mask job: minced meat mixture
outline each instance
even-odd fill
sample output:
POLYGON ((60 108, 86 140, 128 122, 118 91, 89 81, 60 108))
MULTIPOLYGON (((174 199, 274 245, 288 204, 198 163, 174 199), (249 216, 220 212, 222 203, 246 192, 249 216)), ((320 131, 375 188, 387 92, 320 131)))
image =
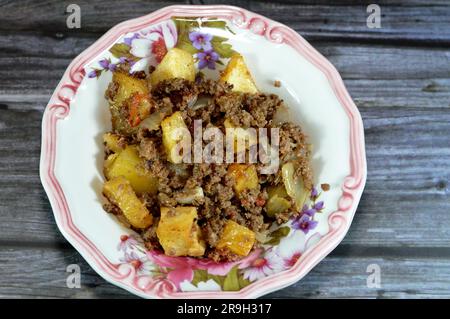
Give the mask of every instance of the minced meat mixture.
MULTIPOLYGON (((258 174, 260 181, 257 189, 247 190, 237 195, 233 188, 233 179, 227 172, 229 164, 173 164, 167 161, 162 141, 161 129, 151 131, 142 126, 132 133, 127 135, 122 132, 121 143, 138 145, 139 155, 146 160, 147 167, 158 180, 158 191, 156 195, 141 195, 141 199, 153 215, 154 221, 152 227, 139 231, 148 249, 161 249, 156 233, 161 206, 172 207, 179 205, 178 200, 184 193, 201 186, 205 195, 189 205, 197 207, 199 225, 207 247, 205 257, 218 261, 239 259, 228 251, 215 249, 223 230, 226 221, 230 219, 258 233, 267 229, 273 221, 281 223, 297 212, 293 203, 287 211, 269 219, 265 213, 265 206, 268 199, 268 187, 283 183, 281 176, 281 164, 289 160, 294 160, 298 162, 296 174, 302 177, 306 188, 312 188, 312 172, 309 162, 310 150, 305 137, 300 127, 291 123, 274 123, 274 114, 283 107, 283 102, 276 94, 251 94, 232 92, 232 86, 198 76, 195 82, 178 79, 162 81, 158 86, 151 89, 151 97, 156 103, 151 107, 155 110, 165 108, 170 110, 167 116, 179 110, 188 128, 193 131, 193 120, 202 119, 203 128, 214 126, 225 132, 224 120, 228 118, 235 127, 271 128, 278 127, 280 131, 280 168, 276 174, 268 175, 258 174)), ((105 95, 109 100, 113 99, 117 91, 116 85, 112 82, 105 95)), ((107 211, 118 215, 121 210, 109 203, 104 206, 107 211)))

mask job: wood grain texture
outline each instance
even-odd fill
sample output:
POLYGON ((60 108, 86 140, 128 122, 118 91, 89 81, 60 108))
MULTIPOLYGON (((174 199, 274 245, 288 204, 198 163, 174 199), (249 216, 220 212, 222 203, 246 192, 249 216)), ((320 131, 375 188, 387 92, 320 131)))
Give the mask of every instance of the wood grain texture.
MULTIPOLYGON (((450 44, 450 22, 448 18, 450 10, 447 2, 436 1, 424 3, 417 1, 405 6, 406 1, 377 1, 382 10, 382 29, 369 29, 366 24, 367 16, 366 8, 370 1, 340 1, 333 5, 328 1, 277 1, 273 2, 261 1, 231 0, 226 4, 241 6, 258 13, 269 16, 275 20, 288 25, 307 36, 353 39, 378 40, 413 41, 420 43, 436 42, 446 45, 450 44)), ((19 30, 23 31, 38 30, 42 33, 55 34, 64 34, 68 33, 66 26, 66 8, 72 1, 38 1, 26 0, 24 1, 2 1, 0 5, 2 12, 0 23, 0 30, 19 30)), ((217 0, 195 1, 155 1, 137 0, 121 2, 116 5, 114 1, 104 0, 96 1, 81 0, 77 1, 82 11, 82 29, 75 32, 97 33, 104 32, 119 22, 146 14, 164 6, 174 4, 221 4, 225 2, 217 0)))
MULTIPOLYGON (((235 0, 228 3, 247 8, 293 27, 337 67, 361 112, 364 121, 368 167, 367 184, 351 229, 340 246, 299 283, 270 295, 275 298, 378 297, 450 297, 450 56, 450 3, 445 0, 377 1, 382 10, 382 29, 368 29, 365 23, 367 1, 345 0, 334 1, 280 0, 275 2, 235 0), (369 290, 366 285, 366 268, 371 263, 379 264, 382 271, 382 288, 369 290)), ((0 297, 85 298, 133 297, 125 291, 107 283, 97 275, 65 240, 56 227, 48 201, 39 180, 40 135, 42 114, 50 96, 70 61, 116 23, 133 18, 170 4, 181 3, 201 3, 214 4, 220 1, 156 1, 134 0, 125 2, 111 1, 76 1, 82 7, 82 30, 68 30, 65 26, 65 8, 71 1, 0 1, 0 266, 0 297), (67 264, 78 263, 82 270, 82 289, 68 289, 65 284, 67 264)))

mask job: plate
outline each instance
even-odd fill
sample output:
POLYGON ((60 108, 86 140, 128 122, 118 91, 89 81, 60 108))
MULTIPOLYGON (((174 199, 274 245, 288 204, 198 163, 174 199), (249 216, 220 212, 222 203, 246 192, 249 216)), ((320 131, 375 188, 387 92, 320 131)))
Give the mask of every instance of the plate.
POLYGON ((228 6, 171 6, 117 25, 76 58, 69 66, 47 105, 42 122, 42 146, 40 168, 41 179, 51 204, 58 227, 64 236, 99 274, 108 281, 139 296, 149 298, 254 298, 290 285, 301 279, 339 244, 349 229, 366 181, 366 166, 363 124, 359 113, 335 68, 305 40, 290 28, 262 16, 240 8, 228 6), (146 250, 143 244, 133 232, 120 224, 113 216, 102 210, 103 156, 102 134, 110 129, 110 117, 104 93, 111 78, 111 71, 123 64, 128 64, 132 72, 146 69, 160 60, 167 49, 175 46, 187 50, 197 57, 197 52, 188 35, 195 31, 209 34, 212 48, 219 56, 212 69, 205 68, 207 75, 216 78, 232 52, 237 51, 244 56, 260 91, 281 95, 289 107, 292 119, 300 124, 313 144, 313 166, 316 186, 311 193, 302 218, 292 219, 285 224, 271 228, 263 246, 239 262, 216 263, 209 260, 184 257, 170 257, 146 250), (276 80, 281 82, 280 88, 273 85, 276 80))

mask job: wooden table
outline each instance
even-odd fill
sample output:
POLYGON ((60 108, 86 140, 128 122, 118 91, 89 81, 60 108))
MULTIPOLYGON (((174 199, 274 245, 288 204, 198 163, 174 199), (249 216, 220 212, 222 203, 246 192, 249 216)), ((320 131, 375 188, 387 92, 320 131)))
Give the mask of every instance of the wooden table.
MULTIPOLYGON (((364 1, 280 0, 270 4, 263 1, 234 0, 229 3, 260 13, 293 27, 334 64, 340 72, 363 117, 365 127, 368 168, 367 185, 350 231, 338 248, 297 284, 269 295, 275 298, 326 297, 450 297, 450 2, 446 0, 398 0, 374 1, 381 6, 381 29, 369 29, 366 24, 367 15, 364 1), (377 263, 381 270, 381 288, 367 288, 367 266, 377 263)), ((50 96, 70 61, 108 29, 119 22, 142 15, 175 2, 142 0, 124 1, 37 1, 0 1, 0 285, 0 297, 65 297, 82 298, 133 297, 129 293, 106 282, 94 272, 58 231, 46 196, 41 185, 38 172, 40 152, 41 118, 50 96), (66 6, 74 2, 81 6, 82 28, 69 30, 66 26, 66 6), (66 287, 67 265, 77 263, 82 269, 81 288, 70 289, 66 287)), ((221 3, 225 1, 190 1, 190 3, 221 3)))

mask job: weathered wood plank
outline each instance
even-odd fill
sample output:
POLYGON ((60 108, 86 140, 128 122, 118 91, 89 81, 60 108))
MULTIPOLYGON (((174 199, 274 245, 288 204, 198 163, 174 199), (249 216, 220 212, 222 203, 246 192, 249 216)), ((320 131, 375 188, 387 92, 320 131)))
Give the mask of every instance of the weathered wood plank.
MULTIPOLYGON (((372 257, 356 258, 350 255, 346 256, 337 256, 333 253, 326 258, 304 278, 296 284, 266 296, 272 298, 351 298, 356 297, 377 298, 405 298, 450 297, 450 260, 439 258, 386 258, 372 257), (381 288, 367 288, 367 267, 372 264, 379 265, 381 272, 381 288), (426 274, 426 285, 424 274, 426 274)), ((0 249, 0 297, 19 298, 128 298, 134 297, 124 290, 110 284, 98 276, 72 248, 66 249, 34 249, 9 247, 0 249), (81 288, 67 289, 66 281, 69 274, 66 270, 69 264, 76 264, 80 266, 81 272, 81 288)))
MULTIPOLYGON (((313 45, 337 67, 345 81, 349 91, 359 106, 390 107, 450 107, 450 49, 436 49, 413 47, 397 47, 389 45, 372 45, 353 43, 339 43, 324 41, 311 41, 313 45)), ((38 38, 33 34, 13 34, 0 35, 0 72, 0 104, 6 104, 10 108, 23 106, 43 109, 69 63, 76 55, 95 41, 95 37, 69 37, 60 39, 49 37, 38 38)))
MULTIPOLYGON (((366 144, 368 164, 368 181, 354 223, 343 244, 394 247, 410 246, 419 247, 450 247, 450 165, 448 161, 450 154, 450 108, 439 109, 380 107, 360 107, 366 128, 366 144)), ((63 242, 62 237, 56 229, 47 199, 40 185, 38 174, 38 167, 40 147, 40 127, 41 111, 36 110, 23 112, 16 110, 26 108, 18 106, 12 109, 0 110, 0 202, 0 222, 3 226, 0 235, 0 242, 33 242, 48 243, 63 242)))
MULTIPOLYGON (((368 28, 366 22, 368 14, 365 9, 370 2, 350 1, 340 1, 332 5, 325 1, 318 2, 312 1, 279 1, 275 2, 234 0, 227 4, 240 6, 261 14, 288 25, 305 35, 311 37, 321 37, 363 39, 380 39, 450 44, 450 6, 444 1, 423 2, 417 1, 407 4, 401 1, 378 1, 382 11, 381 28, 377 29, 368 28)), ((66 7, 71 2, 51 1, 43 1, 37 2, 28 0, 26 1, 4 1, 0 3, 0 30, 38 30, 43 33, 59 33, 63 34, 77 32, 102 33, 118 23, 125 20, 141 16, 168 5, 175 4, 199 3, 210 4, 223 4, 219 0, 196 1, 151 1, 139 0, 122 2, 116 1, 78 1, 82 14, 82 29, 77 31, 69 30, 66 26, 66 7)))
POLYGON ((0 261, 2 265, 0 273, 4 280, 0 285, 0 298, 113 298, 111 297, 121 298, 132 297, 132 295, 125 291, 108 283, 97 275, 94 271, 73 248, 51 249, 33 249, 21 247, 19 248, 2 248, 0 251, 0 261), (67 288, 66 281, 69 274, 66 270, 69 264, 79 264, 81 272, 81 280, 82 288, 67 288))

